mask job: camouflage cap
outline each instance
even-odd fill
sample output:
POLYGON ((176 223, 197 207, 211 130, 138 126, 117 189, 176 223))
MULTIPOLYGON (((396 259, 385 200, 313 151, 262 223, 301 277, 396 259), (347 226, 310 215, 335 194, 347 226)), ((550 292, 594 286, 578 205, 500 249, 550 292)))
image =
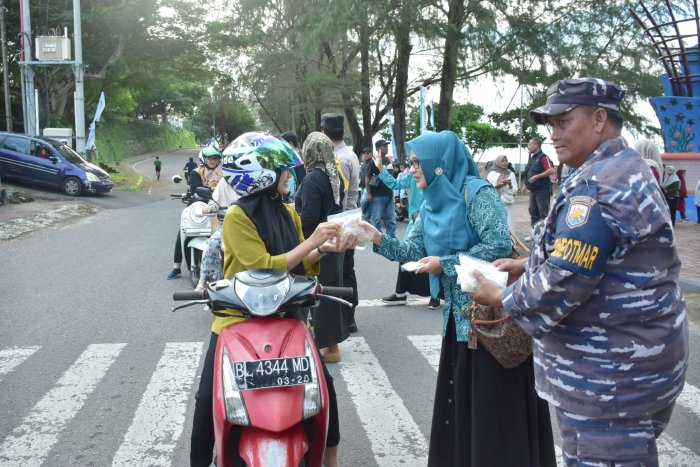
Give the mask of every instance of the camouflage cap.
POLYGON ((547 92, 546 104, 530 111, 530 117, 536 124, 543 124, 547 122, 547 117, 559 115, 569 112, 579 105, 599 107, 619 113, 621 106, 621 102, 625 94, 625 89, 618 85, 601 79, 585 78, 561 80, 550 86, 547 92))

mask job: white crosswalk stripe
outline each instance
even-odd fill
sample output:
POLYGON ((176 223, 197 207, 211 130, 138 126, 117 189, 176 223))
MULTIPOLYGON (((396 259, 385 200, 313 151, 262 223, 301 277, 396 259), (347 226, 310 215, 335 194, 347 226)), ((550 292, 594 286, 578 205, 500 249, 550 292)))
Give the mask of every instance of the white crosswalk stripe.
POLYGON ((16 347, 0 350, 0 381, 2 381, 3 377, 13 371, 15 367, 16 367, 32 355, 41 347, 38 346, 32 346, 28 347, 16 347))
MULTIPOLYGON (((657 441, 657 445, 660 465, 677 466, 693 466, 700 465, 700 457, 690 450, 681 445, 666 434, 663 434, 657 441)), ((441 335, 423 335, 419 336, 408 336, 409 341, 420 351, 433 368, 437 371, 442 339, 441 335)), ((686 383, 682 392, 677 400, 677 404, 684 407, 700 417, 700 392, 697 387, 686 383)), ((557 454, 558 460, 561 460, 561 451, 557 446, 557 454)))
POLYGON ((676 403, 686 408, 695 414, 695 416, 700 417, 700 389, 690 384, 686 383, 684 386, 683 390, 678 398, 676 403))
POLYGON ((427 443, 400 397, 395 393, 387 376, 363 337, 355 337, 343 343, 343 361, 340 365, 340 370, 370 441, 375 458, 379 466, 425 466, 427 462, 427 443))
POLYGON ((113 466, 132 466, 136 465, 165 466, 171 465, 171 458, 172 451, 183 430, 187 405, 191 387, 195 379, 202 348, 202 342, 168 343, 137 409, 133 422, 129 428, 124 440, 113 461, 113 466))
MULTIPOLYGON (((191 401, 192 387, 197 380, 197 369, 203 354, 203 342, 174 342, 165 344, 163 353, 135 409, 133 419, 113 460, 113 466, 173 466, 173 454, 186 426, 186 413, 191 401)), ((358 335, 342 343, 343 360, 337 367, 370 443, 375 462, 379 467, 425 465, 427 461, 427 441, 366 340, 358 335)), ((127 344, 95 344, 89 346, 21 421, 0 444, 0 466, 38 466, 44 464, 50 452, 61 439, 61 433, 80 410, 127 344)), ((700 456, 669 435, 668 431, 657 441, 660 465, 700 465, 700 456)), ((42 351, 40 346, 0 348, 0 383, 9 378, 19 365, 42 351)), ((429 365, 437 372, 442 339, 440 335, 413 335, 406 337, 429 365)), ((695 417, 700 417, 700 389, 687 383, 676 403, 695 417)), ((557 447, 557 456, 561 463, 561 450, 557 447)))
POLYGON ((0 444, 0 465, 23 467, 40 465, 58 439, 60 432, 82 407, 84 403, 122 350, 126 344, 93 344, 88 347, 78 359, 57 382, 54 388, 47 393, 35 406, 18 427, 0 444))

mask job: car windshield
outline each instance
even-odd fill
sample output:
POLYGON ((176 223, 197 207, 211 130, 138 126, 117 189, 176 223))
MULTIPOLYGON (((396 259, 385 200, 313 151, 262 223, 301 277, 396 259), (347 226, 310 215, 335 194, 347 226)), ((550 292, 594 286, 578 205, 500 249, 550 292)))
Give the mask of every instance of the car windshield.
POLYGON ((80 155, 71 148, 65 144, 62 144, 54 146, 60 154, 63 155, 68 162, 78 165, 88 163, 80 155))

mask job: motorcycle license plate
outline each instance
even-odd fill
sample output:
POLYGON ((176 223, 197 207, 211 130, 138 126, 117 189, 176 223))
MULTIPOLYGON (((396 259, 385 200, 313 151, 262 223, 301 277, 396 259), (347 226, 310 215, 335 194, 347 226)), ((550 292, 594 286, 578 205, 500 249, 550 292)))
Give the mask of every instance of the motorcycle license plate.
POLYGON ((278 387, 299 385, 312 382, 311 366, 312 362, 308 356, 298 356, 286 358, 240 362, 234 362, 233 367, 235 379, 239 388, 248 390, 274 387, 278 387))

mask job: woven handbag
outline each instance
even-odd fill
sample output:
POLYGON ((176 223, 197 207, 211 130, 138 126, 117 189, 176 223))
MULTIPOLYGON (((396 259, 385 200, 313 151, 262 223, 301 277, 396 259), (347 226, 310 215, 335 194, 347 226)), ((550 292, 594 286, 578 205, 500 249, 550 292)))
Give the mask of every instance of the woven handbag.
MULTIPOLYGON (((468 347, 476 350, 478 342, 505 368, 514 368, 526 360, 532 352, 532 338, 520 328, 516 321, 506 314, 503 308, 476 304, 472 302, 471 306, 463 306, 460 311, 470 322, 468 338, 468 347)), ((519 239, 512 229, 510 233, 512 244, 510 258, 518 259, 529 253, 529 248, 519 239)), ((467 189, 464 193, 468 207, 467 189)))
POLYGON ((532 352, 532 338, 519 327, 515 320, 505 314, 504 308, 480 305, 473 303, 469 306, 462 307, 462 313, 470 319, 470 325, 468 343, 469 347, 475 349, 478 341, 504 368, 513 368, 525 361, 532 352))

